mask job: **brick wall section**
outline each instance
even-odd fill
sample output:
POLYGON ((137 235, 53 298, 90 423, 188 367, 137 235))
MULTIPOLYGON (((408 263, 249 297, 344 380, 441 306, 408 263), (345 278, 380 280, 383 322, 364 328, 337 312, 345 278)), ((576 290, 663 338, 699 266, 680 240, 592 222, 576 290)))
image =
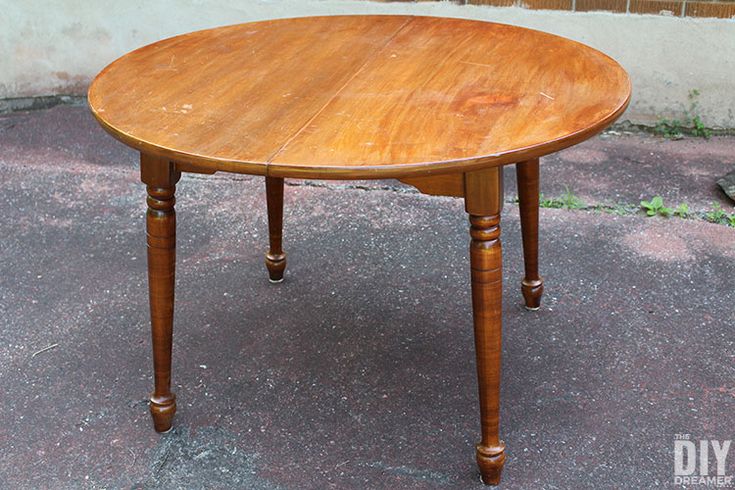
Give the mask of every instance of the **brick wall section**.
POLYGON ((605 11, 617 13, 640 14, 649 14, 682 17, 690 17, 735 18, 735 0, 712 1, 682 0, 377 0, 388 2, 392 1, 413 3, 417 2, 440 1, 448 1, 462 5, 487 5, 499 7, 505 7, 514 6, 534 10, 561 10, 582 12, 597 11, 605 11))

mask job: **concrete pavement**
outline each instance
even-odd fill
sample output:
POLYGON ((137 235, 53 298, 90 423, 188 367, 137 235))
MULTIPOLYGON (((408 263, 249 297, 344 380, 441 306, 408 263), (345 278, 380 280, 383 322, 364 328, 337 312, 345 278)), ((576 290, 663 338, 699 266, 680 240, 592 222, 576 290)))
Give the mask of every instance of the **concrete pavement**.
MULTIPOLYGON (((419 195, 391 181, 352 189, 348 183, 306 185, 295 180, 286 188, 284 242, 289 261, 284 284, 270 285, 263 263, 267 232, 263 178, 222 174, 183 177, 177 191, 178 237, 177 294, 173 377, 179 405, 173 432, 160 436, 152 430, 145 399, 152 386, 145 267, 144 190, 138 179, 136 155, 101 131, 84 108, 60 107, 0 117, 0 384, 4 389, 0 417, 0 488, 481 488, 473 457, 479 426, 472 338, 466 217, 460 200, 419 195)), ((673 485, 674 434, 691 434, 694 439, 732 440, 735 421, 735 229, 702 221, 626 216, 582 210, 542 209, 541 262, 547 288, 540 312, 528 312, 522 307, 520 231, 516 206, 508 203, 503 220, 504 272, 504 350, 501 424, 508 455, 501 488, 645 488, 673 485)), ((542 166, 543 194, 556 197, 567 185, 587 203, 633 202, 659 194, 672 204, 685 202, 698 211, 724 199, 713 181, 734 165, 735 137, 671 142, 644 135, 606 135, 547 159, 542 166)), ((735 475, 735 456, 729 456, 727 474, 735 475)), ((508 172, 508 198, 513 197, 512 172, 508 172)))

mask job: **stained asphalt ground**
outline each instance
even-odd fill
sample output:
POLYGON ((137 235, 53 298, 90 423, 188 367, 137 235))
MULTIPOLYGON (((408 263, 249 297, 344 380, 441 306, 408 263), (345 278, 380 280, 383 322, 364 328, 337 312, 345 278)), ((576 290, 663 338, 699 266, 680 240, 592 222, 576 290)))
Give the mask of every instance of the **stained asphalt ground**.
MULTIPOLYGON (((145 267, 144 190, 138 179, 136 155, 98 129, 85 107, 64 107, 0 117, 0 488, 209 488, 302 489, 481 488, 473 457, 479 426, 472 338, 466 219, 460 200, 420 195, 394 182, 360 183, 290 182, 286 189, 285 244, 289 262, 285 283, 270 285, 262 260, 267 237, 263 178, 232 175, 184 176, 178 188, 178 259, 173 378, 179 404, 173 432, 161 436, 153 431, 145 401, 152 386, 145 267)), ((512 170, 507 173, 508 202, 503 220, 504 266, 504 345, 501 422, 508 455, 501 488, 674 488, 674 438, 689 433, 692 439, 733 440, 735 419, 735 229, 695 219, 649 218, 624 210, 658 193, 672 206, 684 202, 699 213, 717 203, 734 210, 713 182, 735 166, 735 138, 664 140, 644 134, 606 134, 543 161, 542 189, 546 197, 558 197, 569 187, 588 208, 541 210, 541 262, 547 290, 540 312, 524 311, 519 288, 523 266, 512 170), (602 203, 623 215, 594 210, 602 203)), ((726 474, 735 475, 735 454, 729 455, 726 474)))

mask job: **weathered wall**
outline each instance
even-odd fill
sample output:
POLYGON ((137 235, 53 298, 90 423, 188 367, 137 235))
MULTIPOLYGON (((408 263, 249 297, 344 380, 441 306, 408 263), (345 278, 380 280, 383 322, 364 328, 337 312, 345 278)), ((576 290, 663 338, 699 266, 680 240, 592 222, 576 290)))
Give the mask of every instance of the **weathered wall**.
POLYGON ((601 13, 575 13, 461 5, 445 2, 392 3, 348 0, 137 0, 97 0, 93 2, 80 0, 0 0, 0 98, 58 94, 83 94, 92 76, 113 59, 134 48, 161 38, 201 28, 261 19, 310 15, 361 13, 401 13, 463 17, 509 23, 538 29, 572 38, 604 51, 618 60, 631 74, 634 86, 634 97, 626 118, 634 122, 653 123, 659 118, 679 115, 687 103, 687 93, 694 88, 700 90, 700 113, 708 126, 733 128, 735 122, 735 20, 681 18, 647 15, 628 15, 601 13))

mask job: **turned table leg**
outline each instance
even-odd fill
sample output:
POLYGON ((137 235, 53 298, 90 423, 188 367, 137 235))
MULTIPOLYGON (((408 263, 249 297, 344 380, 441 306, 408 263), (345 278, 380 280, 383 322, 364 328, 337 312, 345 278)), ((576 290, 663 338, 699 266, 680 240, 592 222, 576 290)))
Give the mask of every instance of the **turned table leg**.
POLYGON ((470 220, 470 260, 475 344, 479 391, 482 439, 476 446, 476 458, 484 484, 499 484, 505 457, 504 444, 499 438, 499 397, 501 362, 502 296, 502 257, 500 237, 500 217, 503 199, 502 190, 502 168, 498 167, 465 174, 465 206, 470 220))
POLYGON ((164 432, 170 430, 176 409, 175 395, 170 391, 171 377, 171 359, 174 301, 175 271, 175 245, 176 219, 174 207, 175 201, 175 185, 180 176, 172 164, 166 160, 141 154, 141 179, 147 186, 147 201, 148 207, 146 219, 149 290, 155 387, 150 399, 150 408, 156 432, 164 432))
POLYGON ((274 283, 282 282, 286 263, 286 256, 282 249, 283 202, 284 179, 275 177, 266 177, 267 208, 268 212, 269 242, 269 249, 265 256, 265 263, 269 273, 269 280, 274 283))
POLYGON ((539 159, 535 159, 516 164, 517 180, 524 258, 525 276, 522 282, 522 290, 527 310, 537 310, 540 306, 541 299, 543 292, 543 280, 538 271, 538 234, 539 212, 539 159))

